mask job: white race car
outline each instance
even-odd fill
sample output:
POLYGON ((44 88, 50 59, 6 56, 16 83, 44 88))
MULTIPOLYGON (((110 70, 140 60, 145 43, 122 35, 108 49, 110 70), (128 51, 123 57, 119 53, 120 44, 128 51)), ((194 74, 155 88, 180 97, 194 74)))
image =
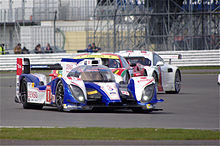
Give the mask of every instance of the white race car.
POLYGON ((218 75, 218 85, 220 85, 220 72, 218 75))
POLYGON ((178 67, 165 63, 163 59, 157 54, 155 52, 145 51, 120 51, 119 54, 124 57, 133 68, 133 76, 147 76, 154 77, 156 82, 157 82, 157 88, 159 92, 174 93, 179 93, 181 88, 181 73, 178 67))

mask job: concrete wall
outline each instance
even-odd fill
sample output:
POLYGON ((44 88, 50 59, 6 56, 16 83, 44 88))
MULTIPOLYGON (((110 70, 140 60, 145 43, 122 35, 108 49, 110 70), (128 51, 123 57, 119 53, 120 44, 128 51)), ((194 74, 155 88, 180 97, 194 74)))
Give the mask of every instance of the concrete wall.
POLYGON ((65 48, 66 52, 71 53, 75 53, 78 51, 76 50, 81 50, 86 49, 87 45, 86 40, 87 36, 86 38, 86 33, 85 31, 83 32, 67 32, 65 33, 66 39, 65 48))
POLYGON ((2 26, 0 26, 0 44, 4 43, 6 46, 7 51, 8 49, 11 50, 14 48, 19 41, 16 33, 14 30, 14 26, 7 26, 5 30, 5 35, 4 32, 4 27, 2 26))

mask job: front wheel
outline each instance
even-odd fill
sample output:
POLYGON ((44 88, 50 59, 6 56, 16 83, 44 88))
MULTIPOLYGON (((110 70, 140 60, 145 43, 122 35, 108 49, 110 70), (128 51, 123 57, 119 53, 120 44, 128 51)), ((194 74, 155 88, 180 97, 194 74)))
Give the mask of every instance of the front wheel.
POLYGON ((56 89, 56 104, 58 111, 63 111, 63 107, 64 95, 64 89, 62 81, 60 81, 62 80, 58 81, 56 89))

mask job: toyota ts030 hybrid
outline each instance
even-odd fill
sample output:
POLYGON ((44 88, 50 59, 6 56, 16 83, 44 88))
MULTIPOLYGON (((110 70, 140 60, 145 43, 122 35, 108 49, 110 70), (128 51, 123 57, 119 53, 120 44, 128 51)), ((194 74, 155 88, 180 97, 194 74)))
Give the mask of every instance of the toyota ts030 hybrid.
POLYGON ((179 93, 181 88, 181 73, 178 67, 165 63, 163 59, 157 54, 153 52, 147 51, 120 51, 119 54, 125 58, 130 64, 133 68, 133 72, 134 76, 145 76, 154 77, 155 81, 157 85, 157 88, 159 92, 173 93, 179 93))
POLYGON ((92 109, 96 107, 127 108, 131 109, 134 111, 147 111, 160 110, 155 108, 155 104, 163 101, 162 99, 158 100, 155 87, 155 80, 151 77, 133 77, 130 79, 128 84, 124 84, 122 77, 113 73, 110 69, 105 66, 100 64, 99 60, 77 59, 62 59, 61 64, 47 65, 30 65, 29 59, 25 58, 24 59, 18 58, 17 61, 17 84, 15 101, 23 104, 23 108, 35 108, 40 109, 44 106, 56 106, 59 111, 66 111, 82 109, 92 109), (30 70, 59 70, 56 72, 52 73, 48 83, 45 74, 32 74, 30 70), (67 69, 72 68, 71 71, 67 69))
POLYGON ((74 57, 74 59, 99 59, 102 65, 104 65, 111 69, 114 74, 118 74, 118 75, 122 76, 123 79, 125 83, 128 83, 129 80, 132 75, 132 69, 125 59, 122 56, 110 53, 93 53, 91 54, 81 54, 74 57))

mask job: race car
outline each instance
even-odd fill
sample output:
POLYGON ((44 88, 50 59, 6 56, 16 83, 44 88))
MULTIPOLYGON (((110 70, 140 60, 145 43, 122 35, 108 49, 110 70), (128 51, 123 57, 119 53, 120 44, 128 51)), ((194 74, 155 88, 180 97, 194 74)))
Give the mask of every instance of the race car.
POLYGON ((122 56, 110 53, 94 53, 90 54, 81 54, 74 57, 74 59, 99 59, 102 65, 104 65, 110 68, 114 74, 118 74, 118 75, 122 76, 125 83, 128 83, 129 80, 132 75, 132 69, 125 59, 122 56))
POLYGON ((133 68, 133 72, 134 76, 145 76, 154 77, 155 81, 156 81, 157 87, 158 92, 175 93, 179 93, 181 88, 181 73, 178 67, 165 63, 163 59, 157 54, 155 52, 145 51, 133 50, 135 51, 121 51, 117 54, 119 54, 125 58, 130 64, 133 68))
POLYGON ((110 108, 128 108, 134 111, 147 111, 160 110, 155 108, 156 103, 164 101, 162 99, 158 100, 155 88, 155 80, 151 77, 132 77, 129 82, 129 84, 123 84, 121 76, 112 73, 112 71, 107 67, 101 64, 98 60, 78 59, 62 59, 61 64, 47 65, 30 65, 30 60, 24 57, 24 65, 22 58, 17 58, 17 75, 16 94, 15 101, 18 103, 22 103, 24 109, 33 108, 41 109, 44 106, 56 106, 59 111, 82 110, 86 109, 89 110, 99 107, 110 108), (49 74, 52 78, 47 82, 46 76, 43 74, 31 73, 31 70, 59 70, 55 73, 49 74), (68 70, 69 66, 73 66, 73 69, 68 70), (24 66, 24 70, 23 72, 21 67, 24 66))
POLYGON ((217 84, 220 85, 220 72, 218 75, 218 79, 217 84))

